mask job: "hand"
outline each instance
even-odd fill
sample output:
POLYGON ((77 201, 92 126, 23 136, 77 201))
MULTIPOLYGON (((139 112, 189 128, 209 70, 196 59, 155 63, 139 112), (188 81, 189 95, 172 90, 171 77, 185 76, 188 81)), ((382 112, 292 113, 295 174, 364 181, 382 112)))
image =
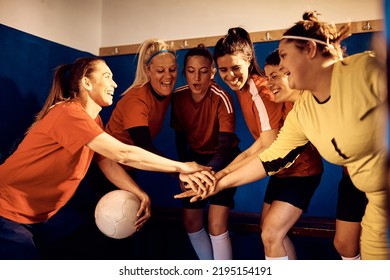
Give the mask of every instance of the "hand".
POLYGON ((184 191, 186 190, 191 189, 198 193, 207 191, 208 188, 213 187, 216 181, 214 174, 214 172, 210 171, 200 171, 202 172, 198 172, 191 174, 181 174, 180 173, 179 178, 184 184, 182 190, 184 191))
POLYGON ((207 189, 207 191, 202 191, 204 192, 200 193, 192 189, 184 191, 181 193, 174 196, 174 198, 182 198, 191 197, 190 202, 195 202, 201 200, 203 200, 211 196, 216 194, 222 190, 220 187, 219 189, 217 184, 214 184, 213 186, 207 189))
POLYGON ((192 190, 188 190, 181 192, 183 193, 177 194, 173 197, 176 199, 179 199, 184 198, 191 197, 190 202, 195 202, 201 200, 203 200, 202 194, 205 194, 203 193, 201 194, 191 189, 192 190))
POLYGON ((136 231, 139 231, 146 222, 151 216, 151 202, 149 197, 145 192, 141 192, 143 193, 136 196, 140 199, 140 207, 136 215, 137 215, 138 218, 135 224, 136 231))
MULTIPOLYGON (((183 192, 187 191, 186 186, 188 184, 182 181, 180 181, 180 188, 183 192)), ((184 176, 186 176, 185 174, 184 176)))

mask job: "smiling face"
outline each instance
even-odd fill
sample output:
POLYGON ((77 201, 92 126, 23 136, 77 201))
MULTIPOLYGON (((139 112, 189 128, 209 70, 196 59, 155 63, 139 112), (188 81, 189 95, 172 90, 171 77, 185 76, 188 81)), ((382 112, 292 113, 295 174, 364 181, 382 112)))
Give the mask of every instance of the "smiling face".
POLYGON ((218 70, 220 75, 222 79, 232 90, 237 91, 242 89, 245 85, 248 79, 249 75, 249 71, 250 61, 245 60, 240 56, 227 54, 217 58, 218 70))
POLYGON ((277 65, 265 65, 264 69, 267 79, 267 88, 272 92, 274 97, 273 101, 277 103, 291 101, 292 95, 294 91, 290 88, 288 79, 288 75, 285 74, 285 70, 277 65))
POLYGON ((197 55, 198 56, 192 56, 188 58, 186 65, 185 72, 185 76, 189 87, 193 95, 196 95, 197 97, 201 97, 205 96, 208 91, 211 81, 215 74, 215 70, 212 66, 212 62, 208 59, 206 57, 197 55))
POLYGON ((279 66, 285 69, 284 73, 287 73, 290 88, 302 90, 307 89, 307 82, 310 82, 310 68, 307 62, 308 61, 305 55, 305 52, 301 50, 296 47, 294 42, 288 42, 285 38, 279 42, 279 55, 281 60, 279 66))
POLYGON ((92 73, 90 78, 84 78, 88 80, 87 81, 89 89, 89 96, 95 103, 101 107, 108 106, 113 103, 113 97, 115 89, 117 86, 113 79, 113 75, 110 69, 105 62, 101 61, 97 61, 95 65, 95 71, 92 73))
POLYGON ((155 56, 151 61, 147 67, 146 71, 148 76, 150 80, 150 84, 158 95, 163 96, 168 96, 172 93, 177 77, 177 69, 176 58, 173 54, 169 53, 162 53, 155 56))

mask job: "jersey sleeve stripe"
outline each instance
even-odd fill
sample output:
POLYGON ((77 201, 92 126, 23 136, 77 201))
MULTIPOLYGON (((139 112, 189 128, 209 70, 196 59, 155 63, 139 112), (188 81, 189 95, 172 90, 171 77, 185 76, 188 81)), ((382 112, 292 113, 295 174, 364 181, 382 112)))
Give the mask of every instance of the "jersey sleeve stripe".
POLYGON ((252 93, 252 99, 254 102, 258 112, 260 121, 261 123, 261 127, 262 131, 264 131, 271 130, 271 126, 267 112, 267 110, 262 99, 261 98, 254 82, 251 78, 249 81, 250 90, 249 88, 251 95, 252 93))
POLYGON ((268 161, 264 161, 262 160, 263 165, 266 172, 269 176, 271 176, 286 168, 290 167, 304 150, 309 143, 309 142, 304 145, 298 147, 293 150, 292 150, 283 158, 279 158, 272 160, 268 161))
POLYGON ((217 88, 213 86, 211 86, 211 91, 220 97, 223 101, 227 109, 228 114, 229 113, 233 113, 233 107, 229 99, 224 91, 217 88))
POLYGON ((187 89, 189 88, 188 84, 181 86, 175 89, 174 92, 175 92, 187 89))

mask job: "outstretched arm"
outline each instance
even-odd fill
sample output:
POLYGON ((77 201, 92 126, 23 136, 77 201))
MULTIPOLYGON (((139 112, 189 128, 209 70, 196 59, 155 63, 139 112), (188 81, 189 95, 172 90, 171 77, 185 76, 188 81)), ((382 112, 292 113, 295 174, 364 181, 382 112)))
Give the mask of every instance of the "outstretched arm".
POLYGON ((191 197, 191 203, 200 199, 204 199, 217 193, 225 189, 233 187, 240 186, 259 180, 267 176, 265 169, 257 154, 253 154, 247 159, 245 164, 234 170, 225 169, 226 175, 218 181, 214 186, 209 188, 208 192, 200 194, 193 190, 190 190, 174 196, 176 198, 191 197))
POLYGON ((261 151, 270 146, 275 139, 279 130, 268 130, 270 131, 265 131, 261 133, 259 138, 247 149, 241 153, 226 167, 216 174, 217 180, 228 174, 228 169, 230 173, 231 172, 245 165, 247 162, 251 160, 251 156, 257 154, 261 151))
POLYGON ((221 189, 224 189, 243 185, 254 182, 258 180, 262 179, 267 176, 266 172, 262 163, 259 158, 257 152, 246 159, 246 163, 236 169, 231 171, 227 168, 227 175, 219 180, 215 186, 221 189))
MULTIPOLYGON (((105 157, 121 164, 131 166, 138 169, 152 171, 165 172, 194 173, 198 171, 206 171, 210 169, 194 162, 189 162, 185 163, 172 160, 166 158, 155 154, 133 145, 127 145, 119 141, 107 133, 104 132, 99 135, 90 141, 87 145, 89 148, 105 157)), ((211 174, 210 172, 210 176, 213 177, 211 174)))

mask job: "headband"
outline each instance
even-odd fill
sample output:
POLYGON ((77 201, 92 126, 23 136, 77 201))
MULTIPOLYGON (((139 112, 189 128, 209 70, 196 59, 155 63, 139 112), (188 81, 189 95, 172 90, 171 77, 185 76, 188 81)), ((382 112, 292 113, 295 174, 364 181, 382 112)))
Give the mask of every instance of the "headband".
POLYGON ((300 40, 313 41, 320 44, 328 46, 333 49, 334 49, 334 46, 331 44, 324 41, 308 37, 299 36, 289 35, 284 35, 283 34, 282 39, 295 39, 300 40))
POLYGON ((147 60, 146 65, 148 65, 153 58, 157 55, 163 53, 170 53, 174 55, 175 57, 175 53, 173 51, 165 49, 164 49, 157 51, 157 52, 150 56, 151 57, 147 60))

